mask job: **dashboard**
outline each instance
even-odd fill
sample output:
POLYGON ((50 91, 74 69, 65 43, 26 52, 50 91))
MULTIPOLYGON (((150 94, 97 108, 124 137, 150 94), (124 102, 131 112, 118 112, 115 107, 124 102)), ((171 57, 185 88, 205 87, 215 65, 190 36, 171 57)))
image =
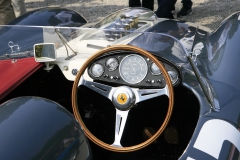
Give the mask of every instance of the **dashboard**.
MULTIPOLYGON (((112 83, 120 85, 127 85, 132 87, 143 88, 162 88, 166 84, 161 71, 156 64, 149 59, 138 54, 134 53, 130 51, 115 51, 106 54, 93 62, 91 64, 88 68, 88 73, 91 78, 96 81, 103 81, 108 83, 112 83), (117 55, 116 52, 120 52, 117 55)), ((180 79, 179 69, 175 65, 168 61, 164 59, 160 59, 158 58, 163 65, 167 71, 170 77, 173 87, 179 83, 180 79)))

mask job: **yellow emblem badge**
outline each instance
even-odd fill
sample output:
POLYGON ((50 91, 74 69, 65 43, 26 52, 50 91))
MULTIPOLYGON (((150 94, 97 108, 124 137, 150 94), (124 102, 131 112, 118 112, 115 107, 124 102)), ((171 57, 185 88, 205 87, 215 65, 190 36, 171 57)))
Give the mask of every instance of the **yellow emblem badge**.
POLYGON ((117 97, 117 102, 122 105, 126 103, 128 99, 127 95, 123 93, 120 93, 117 97))

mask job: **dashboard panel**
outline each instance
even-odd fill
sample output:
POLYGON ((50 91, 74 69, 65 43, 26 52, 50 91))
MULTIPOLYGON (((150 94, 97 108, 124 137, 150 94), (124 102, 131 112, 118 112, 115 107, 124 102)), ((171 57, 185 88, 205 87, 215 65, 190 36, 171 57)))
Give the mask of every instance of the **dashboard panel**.
MULTIPOLYGON (((128 51, 115 51, 106 54, 99 58, 93 62, 91 64, 88 68, 88 73, 91 78, 96 81, 103 81, 107 83, 113 83, 117 85, 125 85, 138 88, 163 88, 166 84, 162 74, 159 68, 149 59, 138 54, 128 51), (113 54, 117 52, 121 53, 113 54)), ((158 58, 163 65, 167 71, 169 75, 174 86, 178 84, 180 80, 180 74, 178 67, 166 60, 158 57, 158 58)))

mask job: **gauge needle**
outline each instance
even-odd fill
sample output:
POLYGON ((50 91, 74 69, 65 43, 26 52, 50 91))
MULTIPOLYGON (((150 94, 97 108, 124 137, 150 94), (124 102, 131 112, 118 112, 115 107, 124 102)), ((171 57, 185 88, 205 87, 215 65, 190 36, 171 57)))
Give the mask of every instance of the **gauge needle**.
POLYGON ((133 66, 132 67, 132 63, 131 66, 133 70, 135 73, 133 74, 136 74, 136 72, 133 66))

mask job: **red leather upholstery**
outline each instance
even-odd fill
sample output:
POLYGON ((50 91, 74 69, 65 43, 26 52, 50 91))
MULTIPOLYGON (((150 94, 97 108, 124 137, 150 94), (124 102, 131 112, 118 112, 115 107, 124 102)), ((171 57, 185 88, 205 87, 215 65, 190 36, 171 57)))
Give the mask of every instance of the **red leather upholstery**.
POLYGON ((14 64, 11 59, 7 60, 0 60, 0 100, 8 94, 19 85, 26 79, 42 66, 43 66, 43 63, 39 63, 34 60, 34 58, 25 58, 21 59, 15 59, 17 60, 14 64))

